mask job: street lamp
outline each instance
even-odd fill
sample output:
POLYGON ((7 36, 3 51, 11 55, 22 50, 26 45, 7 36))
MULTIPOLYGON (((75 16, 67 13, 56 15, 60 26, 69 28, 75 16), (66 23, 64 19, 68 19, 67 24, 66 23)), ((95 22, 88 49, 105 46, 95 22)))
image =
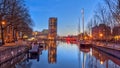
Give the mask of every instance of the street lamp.
POLYGON ((5 20, 2 20, 0 24, 1 24, 1 33, 2 45, 4 45, 5 44, 4 39, 4 27, 2 27, 6 24, 5 20))
POLYGON ((103 34, 101 32, 99 35, 102 41, 103 34))
POLYGON ((101 33, 98 35, 101 37, 104 35, 101 33))
POLYGON ((4 19, 2 22, 2 25, 6 25, 4 24, 6 23, 4 19))

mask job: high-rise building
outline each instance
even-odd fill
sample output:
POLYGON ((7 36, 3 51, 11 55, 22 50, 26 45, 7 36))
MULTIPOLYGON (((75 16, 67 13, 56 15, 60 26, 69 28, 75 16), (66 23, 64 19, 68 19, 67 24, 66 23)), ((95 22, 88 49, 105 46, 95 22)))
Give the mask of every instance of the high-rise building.
POLYGON ((49 32, 48 39, 51 40, 55 40, 57 35, 57 18, 53 17, 52 17, 50 18, 49 19, 49 32))

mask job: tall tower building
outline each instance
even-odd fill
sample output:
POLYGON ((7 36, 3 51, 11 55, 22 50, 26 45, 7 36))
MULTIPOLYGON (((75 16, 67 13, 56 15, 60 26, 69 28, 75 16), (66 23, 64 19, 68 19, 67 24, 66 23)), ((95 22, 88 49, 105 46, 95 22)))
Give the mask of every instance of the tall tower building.
POLYGON ((49 32, 48 39, 51 40, 55 40, 57 35, 57 18, 53 17, 52 17, 50 18, 49 19, 49 32))

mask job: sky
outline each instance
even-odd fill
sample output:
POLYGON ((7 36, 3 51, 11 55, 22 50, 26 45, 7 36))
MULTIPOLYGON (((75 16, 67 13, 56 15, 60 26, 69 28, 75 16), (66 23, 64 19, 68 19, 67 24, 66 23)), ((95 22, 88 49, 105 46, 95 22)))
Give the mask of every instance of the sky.
MULTIPOLYGON (((100 0, 26 0, 25 2, 27 6, 28 7, 29 7, 30 14, 34 22, 35 26, 33 28, 34 31, 42 31, 44 29, 48 29, 48 19, 51 17, 56 17, 58 18, 57 27, 57 32, 58 30, 57 34, 61 36, 74 35, 76 35, 78 32, 78 27, 79 19, 80 17, 80 22, 82 26, 82 21, 81 17, 82 17, 81 13, 81 9, 84 8, 85 22, 86 25, 87 23, 90 19, 92 16, 97 5, 99 1, 102 1, 100 0)), ((82 32, 82 29, 81 30, 82 32)))

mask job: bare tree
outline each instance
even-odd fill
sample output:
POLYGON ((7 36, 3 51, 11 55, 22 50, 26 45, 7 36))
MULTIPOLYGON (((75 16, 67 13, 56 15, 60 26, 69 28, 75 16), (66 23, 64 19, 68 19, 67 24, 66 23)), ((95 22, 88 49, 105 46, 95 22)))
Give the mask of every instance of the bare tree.
MULTIPOLYGON (((6 23, 4 27, 1 27, 1 34, 4 42, 4 36, 3 38, 4 32, 8 30, 8 29, 6 28, 11 27, 13 36, 13 39, 17 38, 16 37, 16 32, 24 30, 25 33, 26 31, 26 33, 30 31, 32 31, 33 22, 29 14, 29 11, 26 6, 24 2, 24 0, 0 0, 0 21, 5 20, 6 20, 6 23), (20 25, 25 27, 27 29, 20 29, 23 27, 19 27, 20 25), (25 23, 26 26, 24 26, 25 23), (19 29, 21 30, 18 30, 19 29)), ((1 24, 0 24, 1 26, 3 25, 1 24)))
POLYGON ((100 4, 99 3, 97 10, 96 12, 95 10, 95 16, 100 24, 101 23, 107 24, 107 20, 106 22, 108 12, 107 11, 105 7, 100 4))
POLYGON ((91 34, 92 27, 93 21, 92 19, 88 22, 87 26, 89 35, 91 34))
POLYGON ((119 25, 120 23, 120 0, 105 0, 105 1, 108 6, 111 13, 113 17, 119 25))

